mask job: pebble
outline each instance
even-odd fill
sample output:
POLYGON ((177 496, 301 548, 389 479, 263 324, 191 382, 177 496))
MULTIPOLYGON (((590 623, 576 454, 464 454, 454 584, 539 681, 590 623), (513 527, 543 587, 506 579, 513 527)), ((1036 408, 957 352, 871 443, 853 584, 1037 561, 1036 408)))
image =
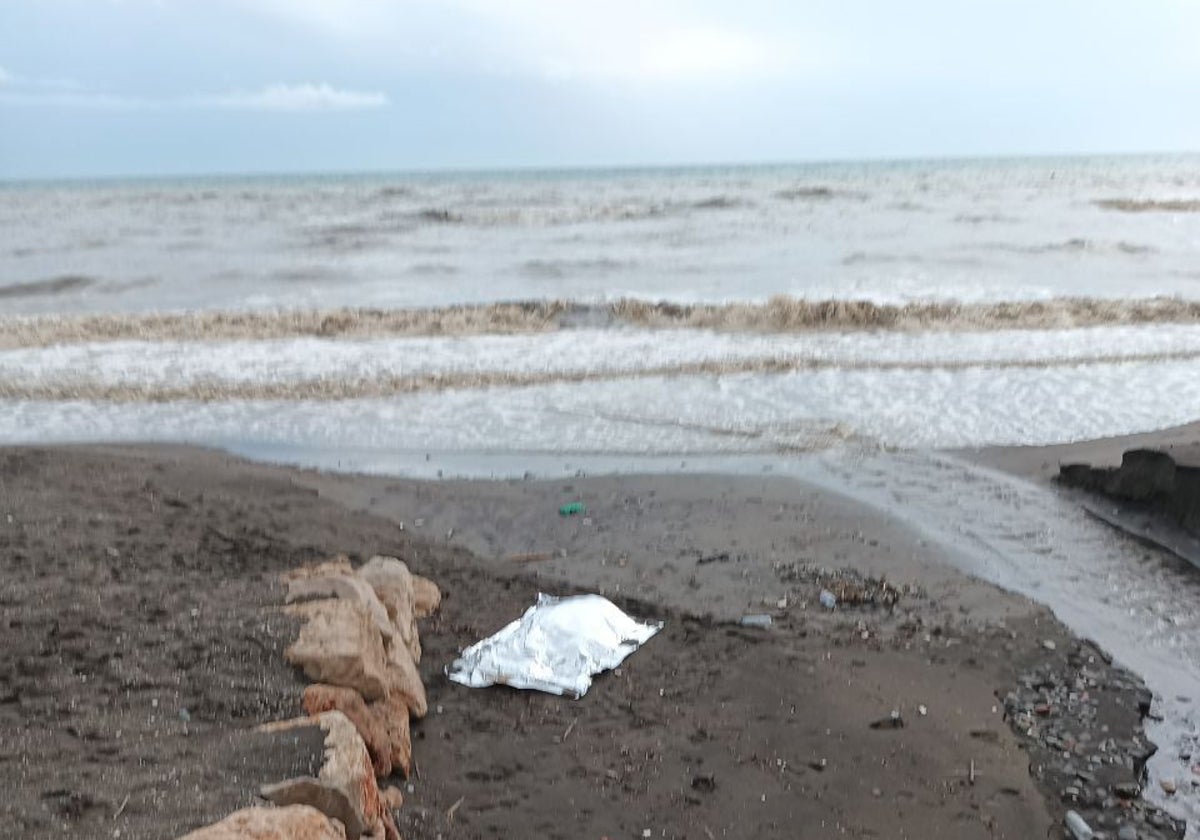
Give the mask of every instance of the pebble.
MULTIPOLYGON (((1044 653, 1044 659, 1019 674, 1011 692, 1001 695, 1003 712, 1016 734, 1033 748, 1038 778, 1075 811, 1069 813, 1083 822, 1068 821, 1066 836, 1080 838, 1106 837, 1110 840, 1164 840, 1183 836, 1183 825, 1143 798, 1137 775, 1154 750, 1141 726, 1153 698, 1139 678, 1113 665, 1110 658, 1086 642, 1064 642, 1064 658, 1044 653), (1101 724, 1100 715, 1110 718, 1115 713, 1117 717, 1101 724)), ((1158 781, 1167 796, 1176 795, 1179 780, 1158 781)), ((1177 753, 1200 753, 1187 742, 1176 746, 1177 753)), ((1050 639, 1041 641, 1039 650, 1054 651, 1058 646, 1050 639)), ((1196 787, 1200 789, 1200 765, 1196 765, 1196 787)))

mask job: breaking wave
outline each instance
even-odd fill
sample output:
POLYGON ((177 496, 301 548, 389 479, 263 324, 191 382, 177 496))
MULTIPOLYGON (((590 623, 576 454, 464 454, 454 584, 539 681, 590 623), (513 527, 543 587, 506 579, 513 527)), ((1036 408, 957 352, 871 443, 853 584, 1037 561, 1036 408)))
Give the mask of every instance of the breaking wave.
MULTIPOLYGON (((438 308, 388 309, 365 308, 30 316, 0 317, 0 348, 35 347, 69 343, 139 340, 246 340, 297 337, 358 337, 472 335, 546 332, 600 324, 635 326, 654 329, 704 329, 733 332, 793 333, 813 331, 980 331, 1006 329, 1042 330, 1079 327, 1168 323, 1200 323, 1200 300, 1162 297, 1138 299, 1073 298, 975 303, 938 301, 886 304, 863 300, 813 300, 776 296, 765 302, 686 304, 625 298, 610 303, 592 304, 562 299, 457 305, 438 308)), ((24 293, 52 293, 63 288, 29 290, 24 293)))
POLYGON ((51 296, 63 293, 78 291, 93 285, 97 282, 92 278, 75 275, 68 275, 47 279, 0 286, 0 298, 12 298, 42 296, 51 296))
POLYGON ((1200 212, 1200 199, 1174 199, 1162 200, 1117 198, 1115 199, 1101 199, 1094 202, 1097 206, 1103 209, 1134 213, 1143 212, 1166 212, 1183 213, 1200 212))
POLYGON ((421 392, 509 387, 526 387, 557 383, 575 384, 664 377, 723 376, 742 374, 779 374, 830 370, 887 372, 1037 369, 1191 361, 1200 360, 1200 349, 1180 351, 1030 359, 950 360, 924 361, 871 359, 843 360, 797 354, 780 354, 741 358, 706 359, 647 366, 626 366, 535 371, 494 370, 433 372, 410 375, 397 374, 335 377, 323 376, 289 380, 235 381, 212 378, 171 384, 137 381, 109 382, 80 378, 41 380, 0 380, 0 400, 62 401, 79 400, 116 403, 219 402, 238 400, 269 401, 332 401, 388 397, 421 392))

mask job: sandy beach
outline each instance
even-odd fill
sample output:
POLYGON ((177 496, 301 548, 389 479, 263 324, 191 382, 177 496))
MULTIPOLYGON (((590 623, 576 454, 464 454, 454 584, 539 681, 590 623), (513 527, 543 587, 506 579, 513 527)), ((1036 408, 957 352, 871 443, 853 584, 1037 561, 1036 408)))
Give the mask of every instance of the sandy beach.
MULTIPOLYGON (((955 571, 951 559, 894 519, 783 478, 629 476, 558 481, 428 482, 329 474, 249 463, 219 452, 181 447, 8 448, 0 453, 0 546, 7 568, 0 618, 7 642, 0 656, 0 779, 12 791, 3 818, 25 837, 174 837, 252 802, 257 786, 285 772, 299 756, 256 751, 243 733, 258 722, 298 714, 303 679, 280 656, 296 628, 280 611, 279 573, 341 552, 360 560, 377 553, 397 555, 442 586, 444 606, 422 631, 430 714, 413 729, 415 765, 397 821, 403 837, 1012 837, 1054 836, 1071 799, 1044 743, 1011 725, 1034 676, 1090 668, 1100 679, 1073 730, 1101 725, 1122 743, 1141 734, 1140 683, 1069 633, 1045 608, 955 571), (666 630, 578 701, 500 688, 473 690, 447 682, 442 669, 463 648, 518 616, 540 592, 600 591, 636 616, 666 620, 666 630), (844 604, 832 613, 817 604, 819 591, 835 582, 867 586, 884 577, 902 593, 896 606, 844 604), (737 618, 770 613, 775 624, 767 631, 738 627, 737 618), (585 515, 559 517, 560 503, 584 500, 585 515), (871 728, 896 711, 904 727, 871 728)), ((1118 763, 1093 767, 1079 798, 1137 780, 1137 768, 1118 763)))

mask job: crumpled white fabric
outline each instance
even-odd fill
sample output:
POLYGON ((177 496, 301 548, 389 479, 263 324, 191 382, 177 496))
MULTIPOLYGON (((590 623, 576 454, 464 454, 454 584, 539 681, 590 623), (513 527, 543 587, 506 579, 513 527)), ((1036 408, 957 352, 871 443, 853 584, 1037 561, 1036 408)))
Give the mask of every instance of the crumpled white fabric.
POLYGON ((590 689, 593 675, 617 666, 662 628, 663 622, 644 623, 631 618, 610 601, 600 595, 585 595, 560 598, 539 593, 537 601, 523 616, 489 637, 465 649, 446 671, 450 680, 471 687, 485 687, 498 684, 580 698, 590 689))

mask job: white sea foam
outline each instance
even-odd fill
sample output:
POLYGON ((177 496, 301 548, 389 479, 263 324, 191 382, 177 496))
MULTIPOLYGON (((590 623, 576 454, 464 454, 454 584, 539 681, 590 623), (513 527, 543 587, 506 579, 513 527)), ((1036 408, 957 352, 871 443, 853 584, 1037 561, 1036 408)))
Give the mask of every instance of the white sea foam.
POLYGON ((894 334, 832 333, 769 335, 682 330, 670 334, 641 330, 584 330, 530 335, 348 340, 297 339, 221 342, 119 342, 76 344, 0 351, 0 390, 100 387, 119 397, 121 387, 152 397, 157 391, 186 392, 189 385, 198 387, 192 398, 222 398, 222 385, 253 394, 253 385, 296 386, 285 394, 297 398, 316 395, 330 381, 377 383, 387 377, 410 377, 432 388, 504 385, 508 380, 546 381, 586 374, 638 377, 707 363, 716 374, 724 363, 733 374, 758 365, 771 371, 811 368, 843 370, 963 369, 970 366, 1047 368, 1127 361, 1168 361, 1200 357, 1200 325, 1171 325, 1154 328, 1108 327, 1077 330, 894 334))
POLYGON ((1189 421, 1200 415, 1200 386, 1194 361, 995 369, 818 370, 766 375, 690 376, 547 383, 533 386, 415 392, 382 399, 129 403, 58 401, 8 401, 0 415, 0 441, 173 439, 215 442, 239 439, 261 443, 419 450, 611 452, 638 453, 784 451, 827 447, 849 437, 905 447, 962 446, 996 443, 1043 443, 1127 433, 1189 421))

